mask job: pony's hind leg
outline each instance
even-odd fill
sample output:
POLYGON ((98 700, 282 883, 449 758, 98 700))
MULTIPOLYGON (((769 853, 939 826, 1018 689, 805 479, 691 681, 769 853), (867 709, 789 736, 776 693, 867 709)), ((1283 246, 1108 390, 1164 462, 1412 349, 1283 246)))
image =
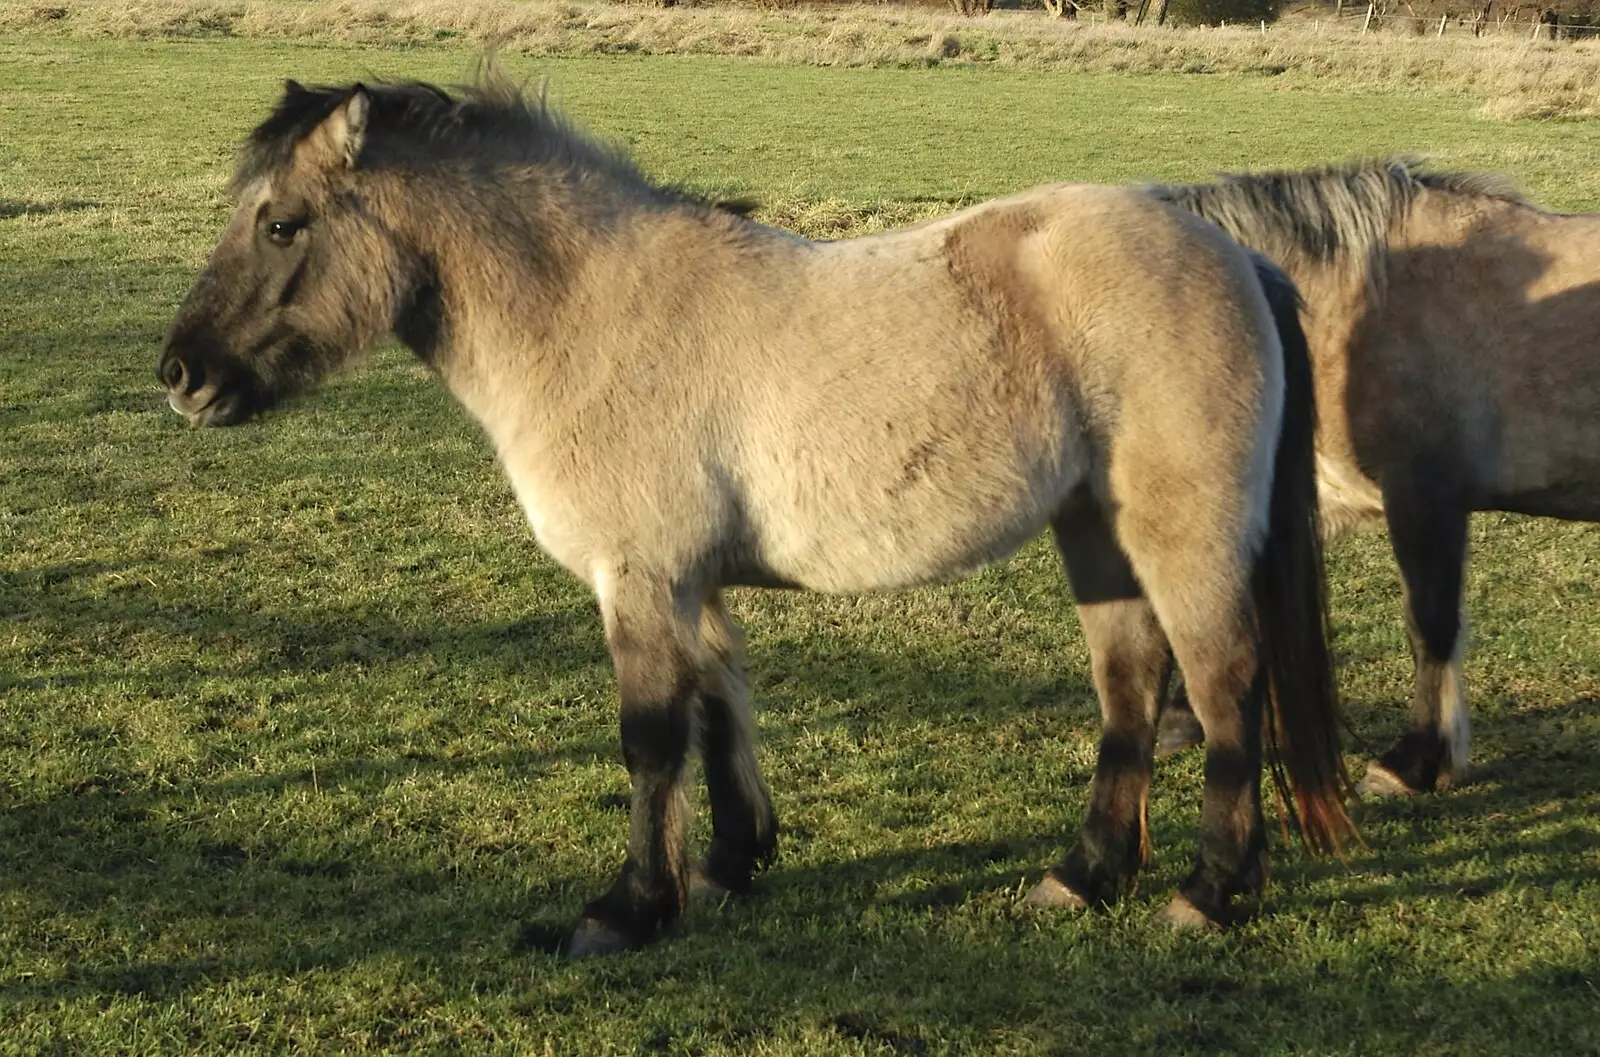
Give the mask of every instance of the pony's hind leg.
POLYGON ((753 874, 776 856, 778 827, 776 816, 755 753, 756 733, 743 665, 743 636, 724 607, 719 592, 709 597, 702 612, 701 631, 702 654, 700 747, 713 820, 713 836, 696 881, 711 892, 744 892, 749 888, 753 874))
POLYGON ((1180 684, 1173 694, 1164 702, 1159 720, 1156 753, 1158 757, 1171 756, 1203 743, 1204 731, 1189 702, 1186 688, 1180 684))
POLYGON ((1092 656, 1093 674, 1102 710, 1102 734, 1086 820, 1078 841, 1029 894, 1027 902, 1037 906, 1078 907, 1109 904, 1131 886, 1149 851, 1147 808, 1157 710, 1170 674, 1166 638, 1127 561, 1099 510, 1078 504, 1056 520, 1053 528, 1078 604, 1079 615, 1092 656))
POLYGON ((672 591, 667 580, 629 571, 603 580, 598 591, 621 700, 621 742, 632 787, 627 855, 619 875, 609 891, 586 906, 567 947, 572 958, 641 947, 679 917, 687 900, 690 872, 685 861, 686 804, 681 790, 687 754, 694 737, 695 704, 700 680, 698 598, 688 605, 672 591))
POLYGON ((1414 660, 1415 678, 1410 730, 1375 763, 1369 765, 1360 790, 1373 795, 1405 795, 1447 788, 1464 779, 1470 756, 1470 735, 1463 670, 1464 622, 1461 611, 1467 546, 1468 512, 1464 506, 1413 480, 1384 490, 1385 513, 1405 589, 1406 621, 1414 660))
POLYGON ((1203 728, 1205 753, 1203 802, 1197 863, 1161 916, 1179 926, 1213 926, 1227 923, 1232 915, 1230 904, 1236 894, 1258 895, 1266 883, 1267 855, 1260 799, 1262 711, 1266 679, 1258 673, 1253 633, 1246 620, 1223 611, 1214 615, 1215 632, 1197 635, 1182 627, 1171 630, 1180 668, 1184 671, 1195 715, 1203 728))
POLYGON ((1217 926, 1230 922, 1233 896, 1258 893, 1266 882, 1266 847, 1260 800, 1262 714, 1265 680, 1258 672, 1258 654, 1249 589, 1248 561, 1236 538, 1223 531, 1200 531, 1196 526, 1220 520, 1196 492, 1158 508, 1142 502, 1125 502, 1117 520, 1118 538, 1169 641, 1196 717, 1203 728, 1205 752, 1203 805, 1196 865, 1161 916, 1179 926, 1217 926))

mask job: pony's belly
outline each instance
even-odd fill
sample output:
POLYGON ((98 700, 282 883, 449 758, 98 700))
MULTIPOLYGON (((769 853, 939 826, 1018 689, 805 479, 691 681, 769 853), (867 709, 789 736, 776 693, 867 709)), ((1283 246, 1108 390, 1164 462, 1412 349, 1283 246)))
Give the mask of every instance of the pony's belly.
MULTIPOLYGON (((784 472, 763 484, 749 476, 743 505, 753 552, 776 577, 831 594, 896 590, 959 578, 1010 555, 1046 526, 1087 472, 1084 458, 1061 436, 1064 413, 1045 416, 1017 414, 969 423, 966 433, 897 430, 892 442, 875 444, 859 437, 841 445, 847 456, 830 459, 772 459, 784 472)), ((956 422, 962 409, 954 408, 935 417, 956 422)))
POLYGON ((765 567, 775 579, 811 590, 837 594, 853 594, 901 590, 960 578, 1011 555, 1047 524, 1054 505, 1028 502, 1009 508, 965 511, 965 517, 946 510, 939 519, 835 519, 812 526, 809 532, 798 531, 798 519, 788 524, 796 527, 770 535, 762 549, 765 567))

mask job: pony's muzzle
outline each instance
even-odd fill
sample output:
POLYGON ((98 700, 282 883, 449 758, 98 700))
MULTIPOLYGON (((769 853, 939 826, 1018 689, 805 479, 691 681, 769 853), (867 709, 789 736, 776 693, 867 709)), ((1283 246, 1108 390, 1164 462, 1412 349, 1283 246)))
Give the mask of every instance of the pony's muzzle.
POLYGON ((158 369, 158 377, 167 389, 169 406, 188 420, 192 427, 233 425, 249 418, 249 408, 240 390, 225 391, 221 378, 214 373, 209 376, 201 364, 189 362, 169 351, 163 357, 158 369))

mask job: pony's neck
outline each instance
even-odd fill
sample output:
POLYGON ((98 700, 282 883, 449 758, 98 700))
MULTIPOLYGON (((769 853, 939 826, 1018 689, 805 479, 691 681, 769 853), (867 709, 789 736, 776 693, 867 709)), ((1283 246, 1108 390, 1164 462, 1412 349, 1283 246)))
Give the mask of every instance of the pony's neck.
POLYGON ((397 182, 384 199, 393 204, 391 231, 412 264, 393 327, 397 336, 436 371, 455 396, 488 426, 501 402, 513 398, 541 403, 565 399, 591 367, 575 356, 572 301, 605 293, 605 278, 621 269, 636 238, 638 216, 663 209, 668 200, 651 186, 606 172, 547 172, 530 168, 505 170, 499 179, 474 187, 457 177, 397 182))
MULTIPOLYGON (((1600 287, 1600 214, 1558 214, 1502 197, 1429 190, 1418 196, 1399 246, 1418 261, 1443 260, 1442 253, 1455 265, 1451 280, 1482 287, 1494 283, 1510 297, 1535 301, 1600 287)), ((1443 266, 1431 270, 1444 274, 1443 266)))

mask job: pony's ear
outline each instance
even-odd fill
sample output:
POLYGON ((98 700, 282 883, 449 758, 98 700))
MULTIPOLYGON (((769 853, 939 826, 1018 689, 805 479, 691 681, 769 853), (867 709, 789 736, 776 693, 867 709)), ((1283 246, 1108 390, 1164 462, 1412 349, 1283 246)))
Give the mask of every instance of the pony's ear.
MULTIPOLYGON (((341 109, 343 114, 345 129, 343 152, 345 164, 349 168, 354 168, 358 156, 365 141, 371 102, 370 95, 363 85, 358 83, 354 87, 349 97, 341 109)), ((340 112, 336 111, 334 116, 338 116, 340 112)))
POLYGON ((309 159, 323 169, 354 168, 365 141, 371 104, 370 92, 362 85, 356 83, 345 98, 304 141, 309 159))

